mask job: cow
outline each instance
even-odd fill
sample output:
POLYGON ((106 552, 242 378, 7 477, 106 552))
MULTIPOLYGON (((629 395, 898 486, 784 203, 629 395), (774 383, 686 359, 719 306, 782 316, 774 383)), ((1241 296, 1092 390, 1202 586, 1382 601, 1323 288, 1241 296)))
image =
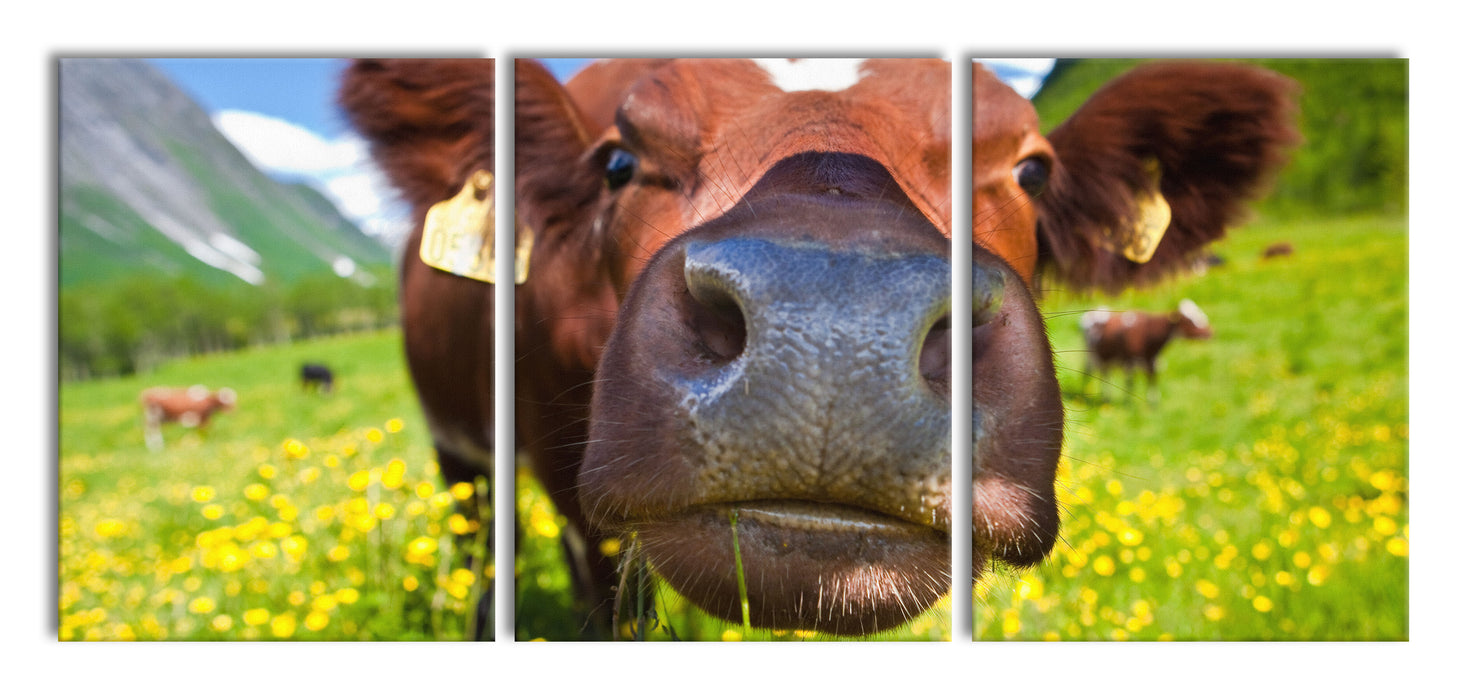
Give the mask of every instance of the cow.
MULTIPOLYGON (((530 252, 511 318, 497 327, 514 335, 514 421, 517 446, 565 520, 563 540, 588 633, 607 634, 618 602, 635 599, 617 565, 647 566, 687 599, 715 616, 760 626, 858 636, 890 628, 916 616, 950 589, 950 422, 951 65, 941 60, 875 59, 862 62, 711 59, 637 59, 594 62, 562 85, 540 63, 517 59, 514 74, 514 201, 517 249, 530 252)), ((972 249, 972 341, 973 434, 972 528, 974 580, 997 562, 1026 567, 1044 560, 1059 532, 1054 480, 1064 430, 1061 396, 1035 291, 1052 282, 1108 291, 1164 279, 1235 222, 1295 141, 1293 83, 1261 69, 1222 61, 1145 64, 1106 86, 1046 137, 1031 104, 980 66, 972 70, 972 182, 972 249)), ((441 228, 443 207, 483 201, 494 172, 492 61, 363 60, 346 70, 339 102, 417 218, 441 228)), ((423 223, 409 240, 401 279, 407 361, 447 479, 466 479, 492 469, 492 286, 423 263, 423 223)))
POLYGON ((1278 257, 1286 257, 1294 254, 1294 247, 1290 242, 1282 241, 1267 246, 1260 254, 1261 259, 1268 259, 1278 257))
POLYGON ((1156 380, 1157 359, 1162 350, 1175 335, 1190 339, 1206 339, 1212 337, 1212 330, 1207 317, 1194 301, 1184 298, 1173 312, 1160 314, 1137 311, 1114 312, 1103 308, 1082 313, 1080 323, 1087 349, 1085 377, 1098 376, 1101 380, 1103 401, 1105 394, 1105 375, 1113 367, 1119 366, 1126 372, 1126 391, 1130 396, 1135 372, 1139 369, 1146 373, 1149 401, 1154 404, 1161 399, 1156 380))
POLYGON ((332 391, 334 378, 331 369, 326 365, 319 363, 303 363, 300 369, 300 379, 303 390, 315 389, 323 393, 328 393, 332 391))
POLYGON ((164 423, 176 422, 187 428, 205 428, 214 413, 233 409, 237 401, 236 392, 228 387, 213 392, 203 385, 194 385, 187 388, 165 387, 155 387, 144 390, 139 398, 143 411, 145 444, 152 450, 160 450, 163 446, 161 427, 164 423))

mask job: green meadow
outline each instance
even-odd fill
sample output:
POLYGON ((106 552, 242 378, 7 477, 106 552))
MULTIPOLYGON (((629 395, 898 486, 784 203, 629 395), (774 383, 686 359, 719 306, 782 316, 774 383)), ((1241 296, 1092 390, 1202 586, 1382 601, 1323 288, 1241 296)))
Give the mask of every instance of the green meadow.
POLYGON ((493 569, 472 563, 466 555, 490 533, 476 521, 489 513, 489 497, 472 489, 447 490, 436 473, 430 443, 404 369, 396 331, 337 337, 168 362, 148 375, 62 384, 59 393, 59 635, 61 640, 402 640, 463 638, 478 591, 492 579, 493 569), (154 452, 144 447, 138 393, 148 385, 189 386, 197 383, 234 388, 240 396, 235 410, 215 416, 205 432, 164 425, 165 449, 154 452), (336 371, 336 388, 330 395, 304 391, 296 379, 302 361, 326 361, 336 371))
MULTIPOLYGON (((1366 217, 1306 222, 1261 222, 1241 228, 1216 249, 1227 262, 1204 273, 1110 299, 1048 291, 1045 300, 1069 421, 1058 487, 1063 513, 1062 539, 1046 562, 1032 569, 992 571, 975 590, 974 631, 980 640, 1116 640, 1403 639, 1407 637, 1408 487, 1406 228, 1401 219, 1366 217), (1149 403, 1140 377, 1128 394, 1123 376, 1085 377, 1078 313, 1090 308, 1165 310, 1190 297, 1207 312, 1216 334, 1207 341, 1174 340, 1164 352, 1158 403, 1149 403), (1283 239, 1296 247, 1289 257, 1262 260, 1258 251, 1283 239)), ((444 488, 404 369, 396 330, 170 361, 147 375, 61 384, 59 392, 60 635, 62 639, 463 639, 477 589, 493 581, 493 565, 474 565, 467 553, 489 535, 474 516, 488 514, 488 496, 444 488), (144 447, 137 395, 145 386, 197 384, 233 387, 241 396, 236 410, 218 415, 204 433, 165 425, 163 451, 144 447), (323 395, 301 389, 295 374, 303 361, 325 361, 338 372, 336 391, 323 395)), ((580 637, 584 613, 573 608, 557 537, 565 523, 524 473, 517 481, 516 639, 569 639, 580 637)), ((802 640, 820 638, 797 630, 749 631, 705 616, 663 588, 639 625, 623 615, 622 638, 802 640)), ((881 639, 948 639, 948 602, 881 639)))
POLYGON ((1369 217, 1247 225, 1215 248, 1226 264, 1157 288, 1108 299, 1053 293, 1045 302, 1067 407, 1067 437, 1057 486, 1063 510, 1062 540, 1044 564, 1025 571, 1000 570, 978 585, 975 601, 975 637, 984 640, 1400 640, 1408 637, 1407 235, 1404 220, 1369 217), (1185 297, 1194 300, 1207 313, 1216 335, 1204 341, 1175 340, 1163 351, 1159 402, 1149 403, 1141 376, 1128 394, 1123 376, 1086 377, 1078 314, 1089 308, 1168 310, 1185 297), (1294 255, 1264 260, 1258 253, 1277 240, 1294 244, 1294 255))

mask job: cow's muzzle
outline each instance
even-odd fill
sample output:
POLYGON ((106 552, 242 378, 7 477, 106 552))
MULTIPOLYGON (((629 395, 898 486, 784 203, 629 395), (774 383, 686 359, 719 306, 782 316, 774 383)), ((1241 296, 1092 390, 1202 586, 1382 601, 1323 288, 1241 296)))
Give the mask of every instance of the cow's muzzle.
MULTIPOLYGON (((840 634, 870 633, 903 623, 949 592, 951 515, 950 402, 951 271, 948 240, 911 207, 834 192, 765 197, 736 206, 728 215, 681 236, 656 254, 632 288, 603 355, 592 405, 590 439, 579 482, 580 500, 596 526, 635 539, 635 548, 674 588, 716 616, 740 620, 739 573, 746 580, 751 621, 762 627, 813 629, 840 634)), ((1010 343, 1009 300, 1016 290, 1035 326, 1039 320, 1017 277, 1001 265, 974 266, 974 339, 1010 343)), ((1051 366, 1042 331, 983 357, 999 361, 1016 351, 1039 355, 1038 365, 1051 366)), ((1002 439, 1006 428, 975 420, 975 440, 1002 439)), ((986 538, 976 542, 976 555, 999 554, 1006 546, 986 538)))

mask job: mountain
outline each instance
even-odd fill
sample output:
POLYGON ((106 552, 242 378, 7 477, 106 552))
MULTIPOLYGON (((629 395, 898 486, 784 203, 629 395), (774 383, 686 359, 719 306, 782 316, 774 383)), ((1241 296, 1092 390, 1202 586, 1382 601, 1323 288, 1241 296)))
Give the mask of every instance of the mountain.
POLYGON ((316 274, 391 265, 390 251, 346 220, 324 197, 306 185, 281 183, 262 173, 215 128, 208 115, 158 69, 141 59, 68 58, 59 61, 59 285, 64 290, 91 283, 112 282, 142 275, 193 279, 213 287, 239 288, 292 281, 316 274))

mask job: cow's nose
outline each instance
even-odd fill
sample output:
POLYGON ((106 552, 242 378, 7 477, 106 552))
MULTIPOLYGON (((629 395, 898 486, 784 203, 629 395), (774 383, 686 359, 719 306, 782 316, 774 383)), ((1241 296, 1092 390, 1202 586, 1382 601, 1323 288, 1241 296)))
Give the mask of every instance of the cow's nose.
POLYGON ((914 393, 936 382, 946 382, 947 344, 939 340, 947 335, 951 307, 949 261, 932 254, 907 255, 835 250, 820 245, 755 238, 728 238, 709 242, 691 241, 686 246, 683 277, 691 300, 689 321, 710 361, 706 376, 689 379, 710 389, 739 375, 761 374, 824 388, 833 400, 843 385, 856 391, 899 388, 914 393))
MULTIPOLYGON (((776 352, 785 368, 813 364, 851 365, 850 369, 884 367, 894 385, 915 391, 922 383, 945 401, 949 395, 951 315, 948 260, 935 255, 903 255, 836 251, 810 245, 745 238, 735 238, 706 242, 692 241, 686 246, 683 277, 691 300, 686 319, 709 366, 704 382, 728 381, 729 367, 752 349, 756 360, 732 371, 747 371, 767 353, 776 352)), ((1003 301, 1004 277, 996 269, 974 265, 971 318, 975 330, 993 319, 1003 301)), ((854 384, 866 373, 847 376, 854 384)))
POLYGON ((735 237, 687 242, 682 272, 688 295, 684 312, 703 357, 697 362, 679 362, 671 377, 690 428, 690 445, 704 454, 697 477, 706 500, 795 499, 843 502, 946 528, 949 515, 936 491, 915 499, 911 492, 946 482, 949 459, 948 330, 951 305, 949 260, 937 254, 839 249, 793 240, 735 237))

